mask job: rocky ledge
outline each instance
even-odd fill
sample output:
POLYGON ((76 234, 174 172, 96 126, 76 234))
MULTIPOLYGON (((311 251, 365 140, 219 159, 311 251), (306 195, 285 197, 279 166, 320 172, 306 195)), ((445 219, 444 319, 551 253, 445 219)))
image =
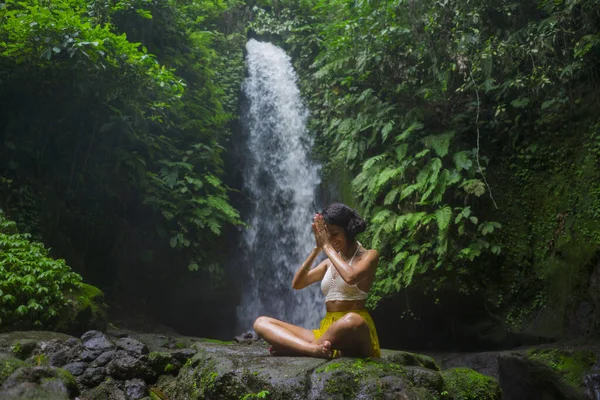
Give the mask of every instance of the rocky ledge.
POLYGON ((465 368, 455 368, 441 371, 433 359, 427 356, 399 351, 384 351, 381 359, 344 358, 333 360, 270 356, 264 342, 248 343, 229 343, 198 338, 180 337, 119 331, 106 334, 99 331, 89 331, 79 338, 52 332, 29 331, 0 334, 0 398, 8 400, 25 399, 147 400, 222 399, 384 399, 456 399, 501 400, 501 389, 495 379, 465 368))

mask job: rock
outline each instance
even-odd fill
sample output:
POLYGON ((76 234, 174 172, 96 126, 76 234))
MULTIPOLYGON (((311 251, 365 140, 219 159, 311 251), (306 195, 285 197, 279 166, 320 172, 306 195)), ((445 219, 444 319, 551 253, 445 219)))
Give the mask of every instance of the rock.
POLYGON ((83 347, 78 339, 77 342, 73 345, 65 349, 59 351, 50 355, 49 360, 49 365, 53 366, 60 367, 73 362, 77 359, 83 350, 83 347))
POLYGON ((85 332, 91 330, 105 331, 107 326, 107 307, 104 301, 104 294, 96 287, 86 284, 81 283, 75 287, 71 287, 65 291, 65 297, 72 302, 61 311, 54 325, 55 330, 75 335, 80 335, 85 332))
POLYGON ((171 353, 173 358, 182 363, 184 363, 189 359, 193 357, 196 353, 196 351, 191 349, 179 349, 177 350, 176 350, 171 353))
POLYGON ((108 374, 117 379, 124 380, 139 378, 147 380, 150 380, 156 377, 156 374, 148 364, 147 356, 135 357, 123 350, 118 350, 113 359, 106 367, 108 374))
POLYGON ((274 357, 269 355, 266 347, 256 344, 235 344, 225 345, 216 343, 200 342, 195 344, 198 351, 181 369, 177 377, 170 380, 163 380, 164 375, 153 388, 165 392, 163 397, 177 399, 187 397, 192 392, 192 398, 229 399, 269 392, 269 398, 290 400, 319 399, 406 399, 419 400, 441 398, 444 386, 438 371, 419 366, 415 367, 407 367, 382 359, 366 359, 344 358, 331 361, 304 357, 274 357), (424 386, 420 387, 414 386, 413 381, 424 386))
POLYGON ((468 353, 466 354, 455 354, 445 355, 441 363, 443 368, 445 369, 461 367, 467 367, 485 375, 491 376, 499 380, 498 363, 498 357, 501 352, 495 352, 468 353))
POLYGON ((591 368, 595 361, 594 353, 581 351, 575 352, 553 349, 541 349, 537 350, 506 352, 499 355, 499 374, 505 400, 529 399, 533 400, 550 399, 580 400, 587 399, 583 385, 587 369, 591 368))
POLYGON ((86 349, 96 351, 100 351, 100 353, 96 355, 96 357, 102 352, 114 349, 114 345, 107 336, 103 333, 99 331, 93 330, 85 333, 81 338, 83 345, 86 349))
POLYGON ((9 354, 4 353, 0 353, 0 385, 16 370, 27 365, 25 362, 9 354))
MULTIPOLYGON (((430 394, 420 395, 413 389, 413 385, 405 377, 406 370, 401 366, 384 360, 370 359, 355 359, 345 358, 331 361, 316 369, 310 378, 310 391, 307 399, 329 399, 334 400, 379 398, 384 399, 418 399, 433 398, 430 394), (386 378, 383 386, 380 380, 382 376, 386 378)), ((431 371, 436 375, 436 371, 431 371)), ((440 391, 435 394, 440 395, 440 391)))
POLYGON ((82 375, 87 367, 87 364, 83 362, 74 362, 76 363, 71 363, 63 366, 62 368, 66 371, 67 371, 74 376, 77 376, 82 375))
POLYGON ((426 388, 430 393, 435 394, 443 392, 445 386, 444 381, 440 373, 436 370, 415 366, 408 366, 404 368, 405 372, 405 376, 414 386, 426 388))
MULTIPOLYGON (((451 398, 459 400, 499 400, 503 399, 503 394, 499 384, 494 378, 481 374, 473 370, 466 368, 455 368, 440 372, 445 384, 446 390, 451 398)), ((526 399, 525 397, 520 400, 526 399)))
POLYGON ((126 396, 122 389, 118 386, 117 382, 112 379, 108 378, 98 386, 90 390, 83 393, 82 399, 89 400, 127 400, 126 396))
POLYGON ((251 330, 234 337, 234 340, 238 343, 244 343, 249 344, 260 340, 260 338, 255 332, 251 330))
POLYGON ((104 366, 110 362, 114 357, 116 353, 113 349, 109 351, 103 353, 94 360, 91 364, 92 367, 99 367, 104 366))
POLYGON ((116 343, 117 348, 124 350, 133 355, 138 357, 149 353, 148 348, 145 344, 137 340, 130 338, 120 338, 116 343))
POLYGON ((12 331, 14 332, 0 333, 0 351, 20 353, 23 357, 23 359, 31 355, 36 348, 45 348, 50 345, 51 342, 55 343, 58 342, 66 343, 74 337, 62 333, 43 331, 12 331), (30 349, 28 354, 25 354, 24 347, 30 349))
POLYGON ((148 388, 146 384, 143 380, 139 379, 134 379, 125 382, 125 393, 128 400, 138 400, 142 399, 148 395, 148 388))
POLYGON ((72 398, 79 394, 79 390, 76 382, 72 375, 66 371, 55 367, 24 367, 17 370, 7 378, 0 388, 0 392, 3 400, 14 399, 67 399, 72 398))
POLYGON ((399 364, 405 366, 418 366, 431 369, 438 371, 441 369, 439 367, 433 358, 425 355, 407 352, 403 351, 389 350, 382 350, 382 358, 394 363, 399 364))
POLYGON ((79 357, 81 360, 89 362, 93 361, 103 353, 103 350, 99 349, 92 350, 88 349, 87 349, 82 352, 81 353, 79 357))
POLYGON ((175 360, 173 354, 168 352, 151 352, 148 357, 148 363, 151 368, 158 374, 172 373, 176 373, 180 368, 182 364, 177 360, 175 360))
POLYGON ((83 374, 78 380, 83 386, 89 387, 93 387, 97 386, 104 381, 106 375, 106 371, 104 367, 99 367, 95 368, 87 368, 83 374))

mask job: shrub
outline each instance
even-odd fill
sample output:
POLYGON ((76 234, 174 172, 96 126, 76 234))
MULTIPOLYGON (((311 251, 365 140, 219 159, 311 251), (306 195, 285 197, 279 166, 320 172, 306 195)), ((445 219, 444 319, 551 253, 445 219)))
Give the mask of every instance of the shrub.
POLYGON ((31 235, 18 233, 15 222, 7 219, 4 213, 0 209, 0 329, 5 329, 9 326, 13 329, 52 327, 53 322, 62 308, 68 305, 71 300, 66 299, 63 293, 68 287, 79 287, 82 279, 80 275, 72 271, 63 259, 55 260, 48 256, 48 251, 43 244, 29 241, 31 235))

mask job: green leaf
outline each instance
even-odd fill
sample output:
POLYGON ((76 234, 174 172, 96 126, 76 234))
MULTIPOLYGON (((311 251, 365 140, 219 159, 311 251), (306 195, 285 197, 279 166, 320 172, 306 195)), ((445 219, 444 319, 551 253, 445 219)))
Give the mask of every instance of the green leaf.
POLYGON ((394 125, 393 121, 390 121, 383 127, 381 132, 382 136, 382 142, 385 142, 387 139, 389 134, 392 130, 394 125))
POLYGON ((386 196, 384 201, 384 205, 389 205, 393 203, 399 192, 397 188, 393 188, 395 189, 390 190, 386 196))
POLYGON ((395 137, 395 143, 406 140, 411 134, 413 131, 417 131, 423 128, 423 124, 419 122, 413 122, 411 125, 400 134, 395 137))
POLYGON ((452 216, 452 210, 449 206, 445 206, 445 207, 439 209, 435 211, 435 218, 438 225, 438 227, 440 231, 444 231, 448 229, 452 216))
POLYGON ((434 148, 435 153, 440 157, 445 157, 448 153, 450 142, 454 135, 454 131, 450 131, 443 134, 429 136, 422 139, 426 147, 434 148))
POLYGON ((470 170, 473 164, 472 160, 470 158, 470 152, 464 151, 463 152, 459 152, 454 154, 453 159, 456 166, 459 171, 462 170, 470 170))

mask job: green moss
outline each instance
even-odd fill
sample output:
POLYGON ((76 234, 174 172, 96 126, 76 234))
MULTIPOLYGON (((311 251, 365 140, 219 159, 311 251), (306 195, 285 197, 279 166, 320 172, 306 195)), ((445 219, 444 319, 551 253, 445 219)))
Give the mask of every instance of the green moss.
POLYGON ((79 285, 70 287, 65 293, 65 297, 71 301, 61 313, 55 323, 55 329, 60 332, 76 334, 80 334, 91 329, 105 331, 107 323, 107 307, 104 301, 104 293, 95 287, 90 285, 81 283, 79 285))
POLYGON ((316 379, 320 378, 325 382, 323 390, 329 396, 339 398, 354 398, 360 393, 367 392, 370 399, 379 399, 382 395, 381 387, 376 385, 365 389, 363 384, 375 377, 388 376, 404 376, 405 371, 402 366, 379 359, 364 358, 358 358, 349 360, 345 359, 340 361, 330 362, 316 369, 315 373, 323 375, 316 379))
POLYGON ((235 343, 232 341, 222 341, 215 339, 213 339, 203 338, 202 341, 203 342, 213 343, 225 345, 229 345, 235 343))
POLYGON ((151 368, 156 372, 160 374, 166 372, 167 366, 171 364, 173 360, 171 353, 167 352, 150 352, 148 355, 148 362, 151 368))
POLYGON ((11 350, 12 354, 18 358, 23 360, 29 357, 37 346, 37 341, 30 339, 24 339, 16 342, 12 345, 11 350))
POLYGON ((447 370, 440 372, 445 384, 446 390, 451 398, 455 400, 500 400, 502 395, 500 387, 497 381, 493 378, 479 373, 470 369, 464 368, 457 368, 447 370))
POLYGON ((556 349, 533 349, 528 352, 528 356, 533 359, 540 361, 549 366, 561 376, 565 382, 572 386, 579 387, 583 382, 585 376, 592 366, 596 363, 597 359, 596 355, 591 350, 585 350, 571 351, 556 349))
POLYGON ((384 350, 384 357, 391 362, 394 363, 405 366, 415 366, 422 367, 434 370, 439 372, 440 368, 432 357, 419 354, 402 351, 394 351, 384 350))
POLYGON ((27 366, 25 362, 17 358, 11 356, 7 354, 0 354, 0 386, 16 369, 27 366))

